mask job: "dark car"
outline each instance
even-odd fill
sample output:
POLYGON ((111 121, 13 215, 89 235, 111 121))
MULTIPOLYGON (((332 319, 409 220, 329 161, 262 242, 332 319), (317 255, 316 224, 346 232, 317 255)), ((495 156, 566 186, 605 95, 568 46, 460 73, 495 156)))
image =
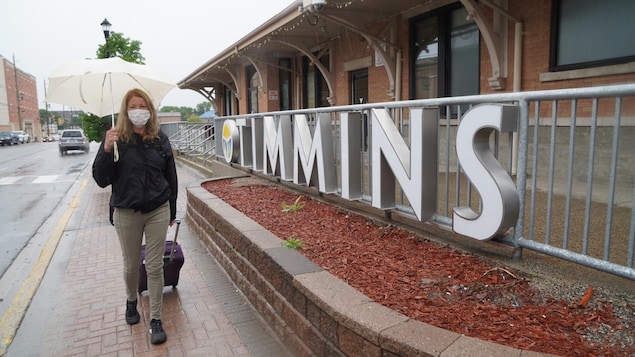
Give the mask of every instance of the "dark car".
POLYGON ((9 145, 19 144, 19 137, 11 132, 9 131, 3 131, 1 132, 0 133, 0 143, 2 146, 9 145))
POLYGON ((90 144, 87 138, 84 134, 82 130, 75 129, 64 130, 60 137, 58 146, 59 146, 60 155, 64 155, 66 153, 71 150, 77 150, 85 152, 83 153, 88 153, 90 149, 90 144))

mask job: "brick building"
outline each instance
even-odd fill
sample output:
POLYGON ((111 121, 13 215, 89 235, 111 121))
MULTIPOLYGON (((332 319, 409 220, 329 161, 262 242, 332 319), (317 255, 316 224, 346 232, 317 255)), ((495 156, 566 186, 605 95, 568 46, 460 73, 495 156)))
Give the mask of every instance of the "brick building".
POLYGON ((219 115, 241 114, 372 102, 381 102, 503 92, 586 87, 635 81, 635 42, 628 37, 635 31, 632 15, 635 11, 635 3, 628 0, 614 0, 609 2, 562 0, 459 0, 408 0, 394 1, 372 0, 360 1, 298 0, 264 24, 254 24, 255 30, 198 68, 178 84, 180 88, 198 91, 212 102, 219 115), (608 17, 612 26, 604 26, 608 17))
POLYGON ((0 55, 0 130, 23 130, 29 134, 32 140, 40 140, 42 131, 39 114, 36 81, 35 77, 15 67, 13 62, 0 55))
POLYGON ((178 112, 159 112, 157 113, 159 120, 160 123, 181 122, 181 114, 178 112))

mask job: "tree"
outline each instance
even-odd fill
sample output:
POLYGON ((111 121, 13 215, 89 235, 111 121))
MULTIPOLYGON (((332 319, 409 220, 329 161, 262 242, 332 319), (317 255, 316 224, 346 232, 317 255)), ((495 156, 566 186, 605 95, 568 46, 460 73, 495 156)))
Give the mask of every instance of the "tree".
POLYGON ((188 123, 202 123, 203 121, 203 119, 199 118, 201 117, 195 114, 193 114, 189 116, 187 120, 188 123))
POLYGON ((140 52, 141 42, 134 40, 134 41, 124 37, 122 33, 111 32, 105 43, 99 46, 96 54, 98 58, 119 57, 126 61, 139 64, 144 64, 145 59, 140 52))
POLYGON ((201 115, 206 112, 210 110, 211 108, 212 103, 208 101, 206 102, 202 102, 196 105, 196 114, 200 116, 201 115))
POLYGON ((39 109, 39 117, 41 125, 41 127, 45 128, 48 127, 48 111, 45 109, 39 109))
POLYGON ((188 117, 194 114, 194 109, 189 107, 164 106, 160 108, 159 112, 179 112, 181 117, 181 121, 185 121, 188 117))
POLYGON ((107 130, 111 128, 111 117, 107 116, 100 118, 98 116, 82 112, 79 115, 80 122, 82 123, 82 128, 85 134, 89 141, 101 142, 104 137, 107 130))
MULTIPOLYGON (((129 62, 140 64, 144 64, 145 59, 140 52, 141 42, 124 37, 122 33, 111 32, 105 43, 99 46, 96 54, 98 58, 102 58, 119 57, 129 62)), ((80 114, 80 121, 85 134, 90 141, 100 142, 104 137, 107 130, 111 128, 111 116, 100 118, 91 114, 80 114)))

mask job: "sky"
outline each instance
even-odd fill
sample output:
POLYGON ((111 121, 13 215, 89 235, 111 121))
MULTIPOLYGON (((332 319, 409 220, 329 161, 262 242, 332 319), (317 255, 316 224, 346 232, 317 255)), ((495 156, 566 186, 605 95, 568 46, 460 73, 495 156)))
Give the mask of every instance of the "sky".
MULTIPOLYGON (((123 34, 125 38, 141 42, 141 52, 146 64, 154 69, 165 72, 171 80, 177 83, 208 61, 292 4, 294 0, 233 0, 229 1, 211 0, 118 0, 99 1, 88 0, 14 0, 3 2, 0 18, 0 54, 21 70, 36 77, 39 107, 44 109, 45 81, 61 63, 96 57, 97 47, 105 42, 101 24, 105 17, 112 24, 111 31, 123 34)), ((208 100, 196 91, 174 88, 162 101, 160 106, 193 107, 208 100)), ((61 110, 61 105, 51 104, 51 110, 61 110)))

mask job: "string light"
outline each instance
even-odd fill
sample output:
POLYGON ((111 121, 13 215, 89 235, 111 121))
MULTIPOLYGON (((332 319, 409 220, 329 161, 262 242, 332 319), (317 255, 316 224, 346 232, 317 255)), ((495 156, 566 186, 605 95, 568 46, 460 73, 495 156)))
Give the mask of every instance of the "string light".
MULTIPOLYGON (((233 64, 235 60, 242 56, 247 51, 260 49, 274 40, 279 41, 278 37, 286 38, 286 34, 294 31, 302 25, 305 21, 309 24, 315 26, 319 23, 319 16, 309 12, 310 11, 305 11, 292 23, 286 24, 271 32, 265 37, 255 42, 250 43, 243 48, 235 51, 223 60, 223 63, 214 67, 226 70, 233 64)), ((344 9, 350 7, 356 2, 362 2, 365 0, 349 0, 347 1, 329 1, 328 5, 337 9, 344 9)), ((324 24, 321 28, 322 32, 328 35, 326 28, 326 20, 324 20, 324 24)), ((319 39, 316 32, 316 39, 318 43, 319 39)), ((341 33, 338 37, 339 38, 343 37, 341 33)), ((347 30, 345 35, 348 35, 347 30)))

